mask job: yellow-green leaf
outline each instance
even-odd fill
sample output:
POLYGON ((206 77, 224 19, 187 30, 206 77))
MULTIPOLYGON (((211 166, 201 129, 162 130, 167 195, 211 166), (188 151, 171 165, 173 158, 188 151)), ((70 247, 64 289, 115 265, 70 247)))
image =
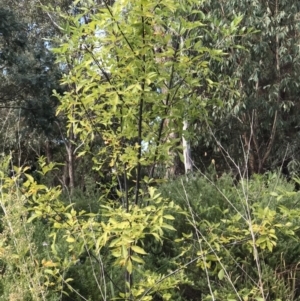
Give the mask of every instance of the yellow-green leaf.
POLYGON ((134 245, 130 247, 132 248, 131 249, 135 252, 139 254, 143 254, 143 255, 147 254, 144 250, 144 249, 138 246, 134 245))
POLYGON ((175 218, 171 215, 164 215, 164 218, 170 220, 174 220, 175 218))
POLYGON ((143 264, 144 264, 144 260, 138 256, 134 255, 131 255, 131 259, 136 262, 143 264))
POLYGON ((129 258, 126 263, 126 268, 129 274, 133 273, 132 272, 133 267, 132 266, 132 262, 130 258, 129 258))
POLYGON ((66 240, 67 242, 71 243, 75 242, 75 239, 73 237, 69 236, 68 236, 66 240))
POLYGON ((221 269, 218 274, 219 281, 220 279, 221 281, 224 277, 224 271, 225 270, 221 269))

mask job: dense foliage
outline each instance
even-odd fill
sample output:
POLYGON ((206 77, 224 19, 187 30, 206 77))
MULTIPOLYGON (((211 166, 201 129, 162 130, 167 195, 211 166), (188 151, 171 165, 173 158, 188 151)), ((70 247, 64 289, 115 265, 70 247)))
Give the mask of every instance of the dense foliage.
POLYGON ((0 240, 0 300, 20 301, 139 300, 215 300, 300 301, 299 246, 300 213, 298 207, 299 138, 298 127, 299 45, 299 4, 284 0, 264 1, 169 0, 21 1, 0 0, 0 134, 2 148, 0 162, 1 207, 0 240))

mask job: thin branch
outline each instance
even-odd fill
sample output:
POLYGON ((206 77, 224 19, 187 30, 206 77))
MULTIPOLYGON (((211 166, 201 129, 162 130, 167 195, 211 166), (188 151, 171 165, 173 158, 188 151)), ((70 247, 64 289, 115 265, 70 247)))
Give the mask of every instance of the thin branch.
POLYGON ((273 123, 272 129, 270 137, 266 151, 262 160, 262 163, 264 163, 269 156, 270 153, 275 139, 275 137, 277 126, 277 121, 278 111, 276 110, 274 118, 273 123))
MULTIPOLYGON (((136 185, 135 194, 135 204, 138 205, 139 196, 140 192, 141 176, 141 164, 140 159, 141 161, 142 147, 142 141, 143 119, 143 115, 145 87, 146 60, 146 56, 145 53, 142 57, 142 62, 143 66, 142 67, 143 75, 142 79, 141 86, 142 91, 139 105, 138 120, 138 147, 139 145, 137 160, 138 158, 137 167, 136 185)), ((143 15, 142 14, 141 20, 143 28, 142 29, 142 35, 143 49, 146 43, 145 38, 145 19, 143 15)), ((143 14, 143 5, 141 5, 141 10, 143 14)))
MULTIPOLYGON (((49 12, 45 11, 50 20, 53 25, 58 31, 62 32, 65 30, 55 22, 49 12)), ((45 7, 44 6, 41 2, 40 0, 38 2, 40 3, 41 7, 45 7)))
POLYGON ((132 53, 138 57, 139 57, 135 52, 132 45, 131 44, 128 40, 126 36, 120 27, 119 23, 116 20, 109 5, 106 0, 104 0, 104 2, 105 6, 113 20, 117 26, 117 27, 124 39, 127 44, 132 52, 132 53))

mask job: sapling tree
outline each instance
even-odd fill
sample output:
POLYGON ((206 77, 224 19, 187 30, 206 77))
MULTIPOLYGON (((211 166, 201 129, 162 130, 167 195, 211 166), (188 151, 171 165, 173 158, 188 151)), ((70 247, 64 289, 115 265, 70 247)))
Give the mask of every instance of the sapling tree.
MULTIPOLYGON (((45 202, 36 205, 32 219, 45 214, 53 224, 53 252, 58 254, 55 245, 56 235, 63 235, 69 245, 69 251, 78 254, 85 251, 93 263, 101 266, 98 287, 104 301, 114 293, 106 291, 106 279, 114 280, 107 273, 107 265, 103 265, 103 254, 108 251, 117 266, 124 268, 124 281, 123 292, 119 289, 120 296, 126 300, 149 300, 154 292, 169 298, 168 291, 184 279, 182 273, 172 273, 164 277, 153 271, 146 271, 143 267, 143 258, 147 253, 145 241, 151 236, 159 243, 163 243, 164 231, 175 230, 170 223, 173 219, 171 212, 180 210, 174 203, 162 198, 153 187, 157 180, 155 169, 159 166, 172 169, 174 165, 174 154, 182 149, 180 142, 183 134, 188 135, 190 129, 186 125, 191 124, 195 118, 207 118, 209 108, 220 105, 212 96, 218 84, 212 81, 209 65, 212 60, 221 60, 224 55, 222 49, 204 47, 200 37, 206 21, 198 0, 180 1, 125 0, 116 2, 104 1, 96 6, 91 0, 81 4, 77 1, 76 14, 62 15, 64 35, 58 48, 54 49, 61 67, 67 70, 61 84, 67 89, 63 96, 54 92, 60 103, 57 114, 66 114, 73 159, 88 154, 93 158, 93 169, 99 173, 100 208, 98 213, 75 212, 72 206, 57 208, 54 215, 49 212, 49 204, 45 202), (91 147, 96 138, 101 141, 97 147, 91 147), (144 280, 148 276, 148 285, 144 280)), ((226 34, 235 35, 241 17, 237 17, 226 34)))

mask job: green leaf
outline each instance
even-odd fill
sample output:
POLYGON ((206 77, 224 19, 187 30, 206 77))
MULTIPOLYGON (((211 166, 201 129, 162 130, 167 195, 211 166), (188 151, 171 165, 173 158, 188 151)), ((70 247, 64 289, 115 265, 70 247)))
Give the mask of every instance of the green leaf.
POLYGON ((38 217, 37 215, 33 214, 27 219, 27 223, 31 223, 32 221, 38 217))
POLYGON ((161 227, 167 229, 174 231, 176 231, 176 229, 172 226, 168 224, 163 223, 161 227))
POLYGON ((133 268, 131 259, 129 258, 126 263, 126 268, 129 274, 133 274, 132 273, 133 268))
POLYGON ((171 215, 164 215, 163 217, 166 219, 170 220, 174 220, 175 218, 171 215))
POLYGON ((62 224, 58 223, 59 222, 54 222, 53 227, 57 229, 58 229, 62 228, 62 224))
POLYGON ((139 254, 147 255, 145 254, 148 254, 144 251, 145 250, 140 247, 136 245, 132 245, 131 248, 133 251, 139 254))
POLYGON ((134 255, 131 255, 131 259, 136 262, 143 264, 145 263, 143 259, 138 256, 134 255))
POLYGON ((218 276, 219 280, 223 280, 224 276, 224 271, 225 270, 221 269, 218 274, 218 276))
POLYGON ((66 240, 67 242, 72 243, 76 241, 73 237, 69 236, 68 236, 66 240))

